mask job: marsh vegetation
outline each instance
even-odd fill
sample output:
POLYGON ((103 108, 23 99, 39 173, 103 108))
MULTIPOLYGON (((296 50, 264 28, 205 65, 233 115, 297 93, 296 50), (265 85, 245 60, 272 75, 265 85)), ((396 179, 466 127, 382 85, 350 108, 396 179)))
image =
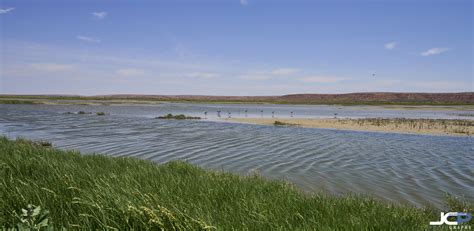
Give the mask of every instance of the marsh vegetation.
POLYGON ((352 123, 361 126, 392 127, 396 129, 423 130, 441 130, 447 133, 457 133, 470 135, 473 131, 474 127, 474 120, 459 120, 437 119, 418 119, 396 118, 366 118, 362 119, 346 119, 338 120, 342 123, 352 123))
POLYGON ((273 118, 235 118, 234 121, 267 125, 273 125, 277 126, 288 125, 315 128, 324 128, 348 130, 374 131, 408 133, 427 134, 452 135, 458 135, 469 136, 474 134, 474 120, 432 119, 418 119, 396 118, 363 118, 359 119, 341 118, 322 119, 300 118, 280 118, 276 120, 273 118))

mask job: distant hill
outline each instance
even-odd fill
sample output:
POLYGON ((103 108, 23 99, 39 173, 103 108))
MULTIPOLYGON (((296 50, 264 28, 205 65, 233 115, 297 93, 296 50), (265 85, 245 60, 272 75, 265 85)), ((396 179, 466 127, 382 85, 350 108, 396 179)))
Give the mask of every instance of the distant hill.
POLYGON ((276 103, 299 104, 390 104, 413 105, 474 105, 474 92, 448 93, 404 93, 382 92, 369 92, 365 93, 329 94, 294 94, 279 96, 220 96, 198 95, 137 95, 131 94, 109 95, 86 96, 66 95, 0 95, 3 98, 43 99, 82 100, 151 100, 164 101, 192 101, 221 102, 276 103))
POLYGON ((379 92, 375 92, 373 93, 360 93, 338 94, 301 94, 285 95, 280 97, 281 101, 296 102, 310 102, 317 103, 315 102, 350 103, 414 103, 425 104, 423 103, 432 104, 474 104, 474 92, 452 93, 401 93, 379 92))

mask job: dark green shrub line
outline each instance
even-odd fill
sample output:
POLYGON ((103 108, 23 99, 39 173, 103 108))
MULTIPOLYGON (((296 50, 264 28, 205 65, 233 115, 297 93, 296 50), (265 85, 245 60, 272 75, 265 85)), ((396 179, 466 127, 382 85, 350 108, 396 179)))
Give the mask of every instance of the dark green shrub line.
MULTIPOLYGON (((179 161, 158 165, 148 161, 131 158, 115 158, 98 155, 85 155, 72 151, 62 151, 25 140, 10 141, 0 136, 0 228, 29 228, 48 227, 72 229, 101 230, 108 229, 131 230, 306 230, 418 230, 427 228, 429 221, 439 220, 439 212, 432 209, 403 206, 382 202, 365 197, 350 195, 342 197, 336 197, 319 194, 303 194, 292 185, 284 182, 266 180, 256 175, 240 176, 223 172, 207 171, 195 166, 179 161)), ((466 207, 462 204, 455 203, 457 211, 466 207)))

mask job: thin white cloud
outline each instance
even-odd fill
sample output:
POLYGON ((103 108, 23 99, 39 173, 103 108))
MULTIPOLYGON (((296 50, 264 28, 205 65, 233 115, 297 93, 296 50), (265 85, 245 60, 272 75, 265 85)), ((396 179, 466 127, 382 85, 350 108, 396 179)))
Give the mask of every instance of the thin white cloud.
POLYGON ((248 0, 240 0, 240 4, 244 6, 247 5, 248 5, 248 0))
POLYGON ((75 66, 70 64, 66 64, 50 63, 35 63, 31 64, 31 67, 37 70, 53 72, 61 71, 65 71, 74 69, 75 66))
POLYGON ((273 70, 267 71, 252 72, 244 74, 239 76, 241 78, 239 79, 250 80, 265 80, 279 78, 283 78, 288 77, 292 75, 298 74, 300 71, 299 69, 291 68, 278 68, 273 70))
POLYGON ((103 11, 99 12, 93 12, 92 15, 98 19, 103 19, 107 16, 107 12, 103 11))
POLYGON ((422 56, 428 56, 441 54, 446 52, 450 50, 449 48, 440 48, 436 47, 434 48, 429 49, 426 51, 419 54, 422 56))
POLYGON ((272 78, 273 77, 269 75, 254 73, 256 74, 251 74, 239 75, 240 79, 247 80, 267 80, 272 78))
POLYGON ((6 9, 0 9, 0 14, 5 14, 10 12, 14 10, 16 8, 8 8, 6 9))
POLYGON ((77 36, 76 38, 82 41, 93 43, 99 43, 102 41, 98 38, 96 38, 84 36, 77 36))
POLYGON ((398 45, 398 43, 396 42, 389 42, 391 43, 386 43, 384 46, 386 49, 391 50, 395 49, 398 45))
POLYGON ((191 73, 185 74, 186 77, 202 79, 213 79, 219 77, 219 75, 215 73, 203 72, 193 72, 191 73))
POLYGON ((306 77, 301 79, 302 82, 307 83, 334 83, 346 80, 348 80, 351 78, 336 77, 318 76, 312 76, 310 77, 306 77))
POLYGON ((278 68, 280 69, 276 69, 271 72, 274 75, 288 75, 295 74, 299 72, 299 69, 289 68, 278 68))
POLYGON ((126 68, 124 69, 120 69, 116 71, 116 73, 117 75, 129 77, 130 76, 138 76, 146 74, 144 73, 146 72, 142 69, 130 68, 126 68))

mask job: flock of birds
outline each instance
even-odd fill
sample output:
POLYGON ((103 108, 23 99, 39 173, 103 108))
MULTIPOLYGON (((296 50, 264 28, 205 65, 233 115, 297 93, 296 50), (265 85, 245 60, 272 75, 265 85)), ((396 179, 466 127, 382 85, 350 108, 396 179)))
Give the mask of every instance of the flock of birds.
MULTIPOLYGON (((217 112, 217 116, 218 118, 222 118, 221 113, 223 111, 219 110, 215 112, 217 112)), ((232 113, 229 111, 227 111, 227 118, 232 118, 232 113)), ((292 118, 294 117, 294 113, 292 110, 290 113, 290 117, 292 118)), ((206 110, 204 113, 205 118, 207 119, 208 112, 206 110)), ((272 111, 271 114, 272 114, 272 118, 275 118, 275 111, 272 111)), ((264 111, 262 110, 260 110, 260 114, 263 119, 263 115, 264 111)), ((248 110, 246 110, 244 111, 245 117, 247 117, 248 110)), ((338 113, 334 113, 334 118, 337 118, 338 113)))

